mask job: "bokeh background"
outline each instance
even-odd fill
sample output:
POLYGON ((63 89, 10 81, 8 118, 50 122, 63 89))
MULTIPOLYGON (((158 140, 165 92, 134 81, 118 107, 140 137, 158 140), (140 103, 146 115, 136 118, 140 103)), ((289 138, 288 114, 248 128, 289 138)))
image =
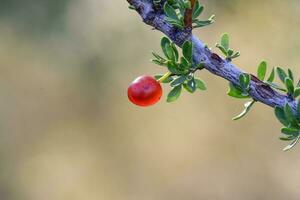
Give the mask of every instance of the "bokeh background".
MULTIPOLYGON (((163 101, 152 107, 142 109, 129 103, 126 94, 128 84, 136 77, 143 74, 160 74, 166 70, 149 63, 151 50, 159 51, 160 33, 143 24, 139 16, 129 9, 126 0, 0 0, 0 193, 0 200, 180 200, 185 199, 242 200, 297 200, 300 195, 300 146, 289 152, 281 152, 286 143, 279 141, 280 124, 276 121, 271 108, 257 104, 247 117, 238 122, 231 121, 231 117, 241 112, 244 102, 226 97, 227 82, 206 72, 202 72, 197 75, 207 82, 208 90, 191 95, 185 92, 177 102, 169 104, 163 101)), ((231 35, 233 47, 241 51, 242 56, 234 62, 246 71, 254 73, 260 60, 267 60, 270 66, 291 67, 299 76, 300 32, 300 2, 296 0, 254 0, 250 1, 234 0, 201 0, 206 7, 204 17, 216 13, 216 24, 194 32, 210 46, 214 46, 224 31, 231 35)), ((171 88, 164 86, 165 94, 171 88)))

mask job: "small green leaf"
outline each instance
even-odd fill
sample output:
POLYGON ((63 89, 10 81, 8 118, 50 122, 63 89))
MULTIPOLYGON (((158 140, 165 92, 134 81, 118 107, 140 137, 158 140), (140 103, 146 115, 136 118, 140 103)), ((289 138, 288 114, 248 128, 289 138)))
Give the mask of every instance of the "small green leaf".
POLYGON ((229 58, 233 55, 234 51, 232 49, 228 49, 227 53, 229 58))
POLYGON ((216 47, 219 48, 222 53, 227 57, 228 55, 228 53, 226 49, 222 46, 218 44, 216 44, 216 47))
POLYGON ((297 129, 285 127, 281 129, 281 131, 283 134, 297 136, 299 135, 299 130, 297 129))
MULTIPOLYGON (((169 77, 162 81, 162 83, 169 83, 173 81, 173 79, 170 75, 169 77)), ((158 80, 164 76, 165 75, 156 75, 154 76, 156 80, 158 80)))
POLYGON ((294 88, 293 81, 288 77, 286 77, 285 80, 285 84, 289 95, 293 95, 294 93, 294 88))
POLYGON ((257 73, 258 79, 261 79, 259 80, 264 81, 267 69, 267 65, 266 61, 262 61, 264 62, 261 62, 258 68, 257 73))
POLYGON ((229 85, 229 92, 228 90, 227 94, 232 97, 241 99, 248 98, 249 98, 249 96, 245 96, 243 95, 243 91, 236 87, 231 83, 229 85))
POLYGON ((198 79, 195 79, 196 87, 201 90, 205 91, 207 88, 205 84, 202 80, 198 79))
POLYGON ((298 87, 297 87, 294 92, 293 97, 296 98, 300 96, 300 88, 298 87))
POLYGON ((238 120, 245 116, 250 110, 253 105, 254 105, 255 101, 256 100, 251 100, 253 101, 248 102, 244 105, 245 109, 241 112, 243 113, 241 113, 237 116, 232 119, 234 120, 238 120))
POLYGON ((296 117, 295 117, 292 109, 288 103, 287 103, 284 108, 284 113, 286 118, 289 123, 294 123, 296 121, 296 117))
POLYGON ((168 61, 167 64, 168 70, 172 73, 178 75, 176 74, 180 74, 180 70, 179 72, 177 64, 171 61, 168 61))
POLYGON ((166 15, 170 18, 174 20, 179 20, 179 19, 176 12, 174 8, 166 2, 164 6, 164 11, 166 15))
POLYGON ((228 50, 229 48, 229 35, 226 33, 224 33, 221 38, 221 46, 223 46, 225 50, 228 50))
POLYGON ((190 67, 191 66, 187 60, 183 57, 181 57, 181 64, 183 67, 183 69, 187 69, 187 71, 190 67))
POLYGON ((274 110, 275 114, 275 115, 280 122, 285 126, 288 126, 289 124, 289 123, 286 117, 283 109, 277 106, 276 106, 274 110))
POLYGON ((175 58, 177 62, 179 58, 179 54, 177 49, 174 43, 172 41, 171 46, 175 55, 175 58))
POLYGON ((240 52, 236 52, 233 56, 229 57, 232 59, 236 58, 240 56, 240 52))
POLYGON ((214 23, 214 17, 216 16, 212 15, 208 20, 201 21, 196 19, 192 21, 194 22, 193 23, 197 24, 193 26, 193 28, 197 28, 207 26, 213 23, 214 23))
POLYGON ((184 57, 191 63, 192 63, 192 47, 193 49, 192 44, 190 41, 185 41, 182 48, 183 52, 182 52, 184 57))
POLYGON ((295 137, 293 136, 284 136, 286 137, 281 137, 278 139, 285 141, 290 141, 295 139, 295 137))
POLYGON ((277 73, 280 79, 283 83, 285 83, 285 79, 287 76, 286 72, 281 68, 279 67, 277 67, 277 73))
POLYGON ((186 78, 186 77, 187 76, 183 75, 173 81, 171 84, 172 88, 173 87, 180 85, 185 82, 186 78))
POLYGON ((288 70, 289 77, 294 83, 294 77, 293 73, 289 68, 288 70))
POLYGON ((244 90, 244 93, 247 92, 248 88, 249 90, 250 82, 250 75, 245 73, 243 73, 239 76, 239 80, 241 88, 244 90))
POLYGON ((169 93, 167 98, 167 102, 170 102, 168 103, 176 101, 179 97, 181 93, 182 89, 182 86, 180 85, 175 87, 169 92, 171 93, 169 93))
POLYGON ((184 87, 188 92, 193 93, 196 91, 196 84, 194 79, 189 80, 188 82, 183 84, 184 87))
POLYGON ((267 78, 267 82, 273 83, 272 82, 274 81, 275 75, 275 69, 273 68, 271 73, 268 79, 267 78))
POLYGON ((200 4, 198 0, 196 0, 196 1, 193 11, 192 18, 195 19, 199 17, 203 11, 204 7, 201 5, 200 4))

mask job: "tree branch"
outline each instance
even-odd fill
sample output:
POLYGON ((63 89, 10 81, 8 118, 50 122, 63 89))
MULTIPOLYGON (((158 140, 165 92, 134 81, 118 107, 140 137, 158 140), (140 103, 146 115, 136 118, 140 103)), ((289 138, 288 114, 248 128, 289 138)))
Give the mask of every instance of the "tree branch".
MULTIPOLYGON (((140 14, 144 22, 145 23, 162 32, 170 38, 176 44, 181 47, 185 40, 191 40, 193 44, 193 59, 196 64, 202 63, 204 65, 205 69, 209 71, 213 74, 223 78, 231 82, 235 85, 239 85, 239 77, 243 72, 243 71, 227 60, 223 59, 218 55, 210 51, 202 41, 195 36, 191 34, 190 29, 181 30, 171 25, 164 20, 165 16, 163 13, 162 8, 157 8, 153 6, 153 0, 127 0, 131 5, 135 7, 136 11, 140 14)), ((288 103, 291 107, 296 114, 296 110, 297 104, 296 100, 286 95, 281 94, 273 89, 268 85, 261 81, 253 75, 251 75, 250 91, 249 92, 250 96, 255 100, 272 107, 278 106, 282 108, 288 103)))

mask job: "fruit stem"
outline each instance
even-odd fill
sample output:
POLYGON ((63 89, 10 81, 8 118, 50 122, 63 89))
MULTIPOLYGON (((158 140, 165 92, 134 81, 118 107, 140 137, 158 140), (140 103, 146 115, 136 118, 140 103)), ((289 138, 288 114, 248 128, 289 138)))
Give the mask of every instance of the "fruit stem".
POLYGON ((165 74, 159 79, 157 81, 161 83, 171 76, 173 74, 170 72, 168 72, 165 74))

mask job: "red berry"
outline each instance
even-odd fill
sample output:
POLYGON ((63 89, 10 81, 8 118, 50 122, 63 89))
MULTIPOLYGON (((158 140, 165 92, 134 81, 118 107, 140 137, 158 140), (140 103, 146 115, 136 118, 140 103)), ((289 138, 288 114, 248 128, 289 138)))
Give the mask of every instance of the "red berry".
POLYGON ((152 77, 150 76, 143 75, 135 79, 130 85, 127 92, 129 100, 133 103, 139 106, 149 106, 154 104, 158 102, 160 99, 162 95, 162 88, 159 82, 152 77))

